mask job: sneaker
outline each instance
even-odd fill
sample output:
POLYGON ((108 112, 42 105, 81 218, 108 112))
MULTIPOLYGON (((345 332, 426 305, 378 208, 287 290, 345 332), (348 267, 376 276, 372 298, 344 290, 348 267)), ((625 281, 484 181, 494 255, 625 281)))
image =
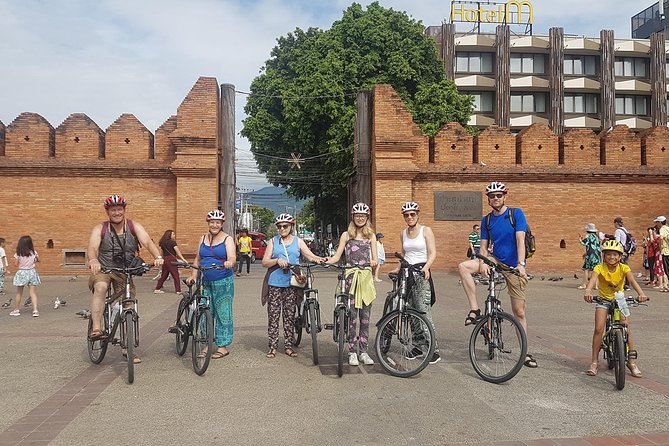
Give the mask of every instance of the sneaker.
POLYGON ((416 347, 414 347, 410 352, 406 353, 405 358, 409 360, 413 360, 424 355, 423 351, 416 347))
POLYGON ((154 294, 164 294, 164 291, 160 289, 156 289, 155 291, 154 289, 154 294))
POLYGON ((242 274, 238 272, 236 273, 235 274, 236 277, 240 277, 241 275, 242 274))
POLYGON ((10 316, 20 316, 20 311, 18 310, 14 310, 9 313, 10 316))
POLYGON ((38 310, 35 310, 32 312, 32 316, 35 317, 39 317, 39 312, 38 310))
POLYGON ((358 357, 356 353, 349 353, 349 355, 348 364, 351 366, 358 366, 359 364, 358 357))
POLYGON ((359 359, 363 364, 368 365, 372 365, 374 364, 374 360, 365 352, 364 352, 359 355, 359 359))
POLYGON ((438 352, 434 352, 434 353, 430 361, 430 364, 434 364, 440 361, 441 359, 441 358, 438 352))

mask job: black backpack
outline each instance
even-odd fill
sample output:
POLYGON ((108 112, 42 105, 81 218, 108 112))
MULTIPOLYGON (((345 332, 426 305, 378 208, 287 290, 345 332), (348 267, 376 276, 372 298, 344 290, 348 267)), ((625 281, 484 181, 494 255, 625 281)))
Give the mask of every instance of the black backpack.
POLYGON ((637 249, 637 242, 634 236, 628 231, 624 228, 623 229, 626 234, 626 242, 623 248, 628 257, 629 256, 634 255, 637 249))
MULTIPOLYGON (((525 241, 526 259, 532 257, 536 250, 536 243, 535 238, 531 231, 529 224, 527 224, 527 229, 525 232, 525 241)), ((509 207, 509 219, 512 226, 515 231, 516 227, 515 212, 515 208, 509 207)), ((490 221, 492 213, 491 211, 486 217, 486 228, 490 238, 490 221)))

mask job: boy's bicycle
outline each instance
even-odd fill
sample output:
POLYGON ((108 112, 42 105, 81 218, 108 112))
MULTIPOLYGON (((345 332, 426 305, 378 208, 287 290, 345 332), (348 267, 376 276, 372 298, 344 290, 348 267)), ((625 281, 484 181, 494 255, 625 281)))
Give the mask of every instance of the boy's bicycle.
POLYGON ((337 361, 337 374, 340 378, 343 374, 343 369, 344 359, 348 352, 348 341, 349 321, 352 309, 350 303, 351 299, 348 293, 344 292, 346 288, 346 270, 355 268, 364 269, 369 267, 363 266, 322 265, 326 267, 333 267, 339 269, 338 278, 338 284, 335 293, 335 299, 333 323, 324 325, 324 328, 333 330, 333 339, 338 348, 337 361))
MULTIPOLYGON (((595 295, 592 302, 608 305, 608 311, 605 329, 602 340, 602 348, 607 365, 609 369, 614 369, 615 382, 617 390, 622 390, 625 386, 625 382, 626 376, 625 371, 626 363, 628 360, 637 358, 637 350, 629 350, 627 326, 621 319, 621 310, 616 299, 609 301, 603 299, 595 295)), ((639 303, 635 298, 627 297, 626 300, 627 305, 636 307, 640 305, 646 305, 639 303)))
POLYGON ((514 377, 522 368, 527 352, 527 341, 525 331, 516 318, 512 315, 503 311, 495 289, 502 271, 518 274, 516 269, 501 263, 496 263, 477 253, 476 257, 485 262, 490 268, 488 283, 488 293, 485 303, 485 309, 484 314, 475 325, 469 341, 469 352, 470 360, 476 372, 483 380, 494 383, 503 383, 514 377))
POLYGON ((409 377, 420 373, 429 363, 434 353, 436 341, 433 328, 426 316, 421 312, 409 307, 410 292, 410 282, 415 276, 424 274, 420 269, 408 263, 397 251, 395 255, 400 261, 400 269, 399 274, 388 274, 393 282, 393 289, 387 294, 382 317, 377 324, 377 332, 375 346, 376 353, 381 365, 389 374, 399 377, 409 377))
POLYGON ((115 268, 106 268, 101 271, 106 274, 116 272, 125 276, 125 290, 114 293, 109 283, 103 314, 102 336, 91 340, 90 334, 92 330, 92 321, 89 317, 87 347, 90 360, 95 364, 101 363, 105 356, 109 344, 118 345, 125 351, 124 355, 127 359, 127 375, 129 384, 134 383, 134 373, 135 357, 134 350, 139 344, 139 326, 138 303, 137 299, 131 296, 131 277, 143 274, 152 268, 152 265, 143 264, 135 267, 115 268), (116 338, 116 332, 119 327, 119 336, 116 338), (121 302, 117 300, 122 296, 121 302))
POLYGON ((306 333, 311 335, 313 360, 314 365, 319 365, 317 336, 322 330, 320 310, 320 306, 318 298, 318 290, 313 288, 313 275, 311 268, 318 265, 310 264, 299 265, 306 276, 306 284, 303 290, 304 297, 301 303, 296 306, 294 345, 299 347, 302 337, 302 330, 305 329, 306 333))
POLYGON ((177 310, 177 316, 175 324, 169 328, 169 332, 175 334, 176 338, 175 342, 176 352, 180 357, 184 354, 188 346, 189 338, 192 338, 191 351, 192 365, 196 375, 203 375, 207 369, 214 350, 214 321, 211 311, 211 296, 204 294, 202 277, 205 271, 217 269, 224 269, 224 265, 197 266, 176 262, 172 263, 179 268, 194 269, 198 271, 195 284, 185 278, 183 282, 188 286, 188 291, 184 293, 177 310))

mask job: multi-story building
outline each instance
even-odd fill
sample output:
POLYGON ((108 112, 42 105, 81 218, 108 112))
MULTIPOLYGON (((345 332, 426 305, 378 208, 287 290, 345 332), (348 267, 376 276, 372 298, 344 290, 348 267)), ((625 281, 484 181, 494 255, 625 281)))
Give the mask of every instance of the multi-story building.
POLYGON ((639 39, 646 39, 650 37, 650 35, 656 32, 663 32, 667 35, 669 35, 669 22, 666 18, 666 11, 669 11, 669 0, 664 0, 662 4, 659 2, 648 7, 631 18, 631 32, 632 38, 639 39))
POLYGON ((562 27, 551 28, 548 35, 512 35, 509 25, 498 25, 493 33, 458 33, 453 23, 427 27, 426 33, 434 38, 443 61, 447 77, 454 80, 459 90, 475 97, 475 110, 469 124, 482 128, 493 124, 517 131, 534 123, 545 123, 558 135, 570 128, 608 129, 618 124, 624 124, 635 130, 667 125, 667 52, 668 47, 662 33, 654 33, 647 39, 616 39, 612 30, 602 30, 599 37, 586 37, 565 34, 562 27))

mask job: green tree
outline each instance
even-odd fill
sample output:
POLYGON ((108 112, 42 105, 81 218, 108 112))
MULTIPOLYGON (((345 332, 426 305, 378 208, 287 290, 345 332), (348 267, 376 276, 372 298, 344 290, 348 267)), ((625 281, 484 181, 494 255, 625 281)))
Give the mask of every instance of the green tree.
POLYGON ((273 211, 267 208, 256 205, 250 205, 251 212, 254 217, 259 223, 259 231, 268 234, 266 233, 274 227, 274 215, 273 211))
POLYGON ((428 134, 433 135, 445 122, 456 121, 465 126, 473 109, 471 97, 459 95, 453 83, 445 79, 443 67, 432 39, 424 35, 424 26, 404 13, 382 7, 376 1, 365 9, 355 2, 343 12, 343 16, 326 31, 315 28, 300 29, 279 38, 259 76, 254 79, 245 109, 247 114, 241 134, 251 141, 251 149, 260 169, 272 184, 288 187, 289 193, 300 198, 313 197, 316 215, 321 219, 342 224, 346 223, 347 187, 353 169, 355 105, 356 92, 384 83, 392 85, 413 113, 415 121, 428 134), (290 163, 291 154, 301 157, 302 162, 290 163))

